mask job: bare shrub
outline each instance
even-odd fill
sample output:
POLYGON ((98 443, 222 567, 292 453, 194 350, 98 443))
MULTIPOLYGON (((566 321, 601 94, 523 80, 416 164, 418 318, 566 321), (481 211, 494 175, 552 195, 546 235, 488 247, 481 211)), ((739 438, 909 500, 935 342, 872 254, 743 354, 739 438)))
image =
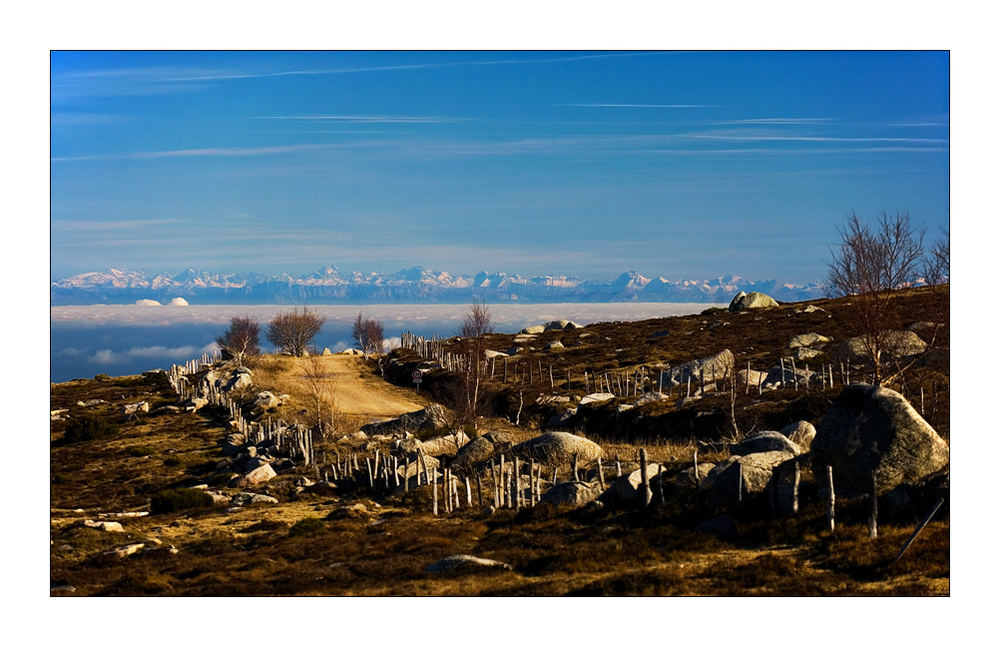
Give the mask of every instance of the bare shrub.
POLYGON ((457 335, 462 339, 462 350, 467 359, 460 374, 463 409, 461 413, 461 422, 475 424, 477 419, 482 413, 482 405, 480 388, 486 366, 484 357, 485 345, 485 336, 494 332, 491 313, 487 305, 480 301, 474 301, 464 316, 457 335))
POLYGON ((381 321, 374 319, 365 319, 360 311, 353 325, 352 334, 357 348, 363 352, 365 358, 367 359, 370 354, 379 355, 383 354, 385 342, 384 335, 384 327, 381 321))
POLYGON ((312 339, 318 334, 327 319, 306 308, 300 313, 297 308, 290 312, 279 313, 270 322, 266 338, 281 352, 297 356, 303 356, 309 349, 312 339))
POLYGON ((832 297, 853 296, 853 321, 864 343, 866 355, 872 366, 875 385, 882 385, 884 357, 896 319, 892 308, 890 291, 911 285, 915 282, 922 254, 923 228, 915 229, 907 213, 898 213, 893 218, 883 211, 872 228, 852 212, 844 228, 840 229, 841 243, 828 262, 828 289, 832 297))
POLYGON ((223 351, 237 361, 239 366, 243 366, 246 358, 260 354, 259 338, 260 326, 258 322, 249 316, 243 317, 232 317, 230 326, 216 341, 223 351))

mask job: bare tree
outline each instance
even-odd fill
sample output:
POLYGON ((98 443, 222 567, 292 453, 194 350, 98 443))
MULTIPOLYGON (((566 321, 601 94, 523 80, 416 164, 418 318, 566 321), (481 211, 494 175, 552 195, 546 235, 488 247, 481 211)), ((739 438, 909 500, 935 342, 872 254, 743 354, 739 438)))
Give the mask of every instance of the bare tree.
POLYGON ((281 352, 300 357, 306 353, 313 338, 318 334, 327 319, 305 308, 300 314, 297 308, 290 312, 279 313, 270 322, 266 338, 281 352))
POLYGON ((321 438, 326 438, 328 431, 324 416, 325 412, 329 409, 331 424, 334 418, 331 377, 327 371, 327 367, 321 355, 313 355, 306 360, 303 369, 303 377, 311 398, 313 423, 321 438))
POLYGON ((924 275, 926 282, 930 285, 936 285, 948 283, 950 280, 950 233, 946 230, 942 230, 945 239, 938 240, 928 251, 928 255, 924 262, 924 275))
POLYGON ((494 332, 491 312, 486 304, 477 300, 472 303, 464 316, 457 335, 462 338, 462 345, 468 357, 461 374, 461 379, 465 408, 463 418, 474 425, 480 413, 480 387, 485 365, 483 358, 485 350, 485 336, 494 332))
POLYGON ((853 322, 858 329, 868 359, 871 363, 876 386, 882 384, 884 355, 891 344, 895 314, 892 309, 890 291, 910 285, 916 280, 922 254, 923 228, 915 229, 906 213, 898 213, 891 218, 883 211, 872 229, 852 212, 845 227, 839 230, 842 242, 829 261, 828 289, 832 296, 853 296, 853 322))
POLYGON ((243 366, 246 358, 260 354, 259 340, 260 326, 258 322, 247 315, 246 317, 232 317, 230 327, 219 337, 215 340, 222 350, 236 360, 239 366, 243 366))
POLYGON ((384 337, 384 327, 380 320, 372 319, 365 319, 360 311, 354 323, 352 332, 357 348, 362 351, 366 360, 371 353, 379 357, 384 351, 385 340, 384 337))

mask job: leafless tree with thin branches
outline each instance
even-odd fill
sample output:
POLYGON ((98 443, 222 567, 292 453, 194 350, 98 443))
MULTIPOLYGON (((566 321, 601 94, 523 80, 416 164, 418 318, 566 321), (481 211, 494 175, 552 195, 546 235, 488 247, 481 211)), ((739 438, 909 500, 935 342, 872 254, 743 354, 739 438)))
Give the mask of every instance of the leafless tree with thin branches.
POLYGON ((464 316, 457 335, 462 338, 464 348, 469 360, 465 365, 461 375, 462 389, 465 402, 464 421, 475 424, 481 410, 480 393, 481 382, 485 368, 484 356, 485 352, 485 336, 494 332, 491 311, 485 303, 477 300, 472 303, 464 316))
POLYGON ((381 321, 371 318, 365 319, 360 311, 353 325, 352 334, 356 345, 363 353, 366 360, 371 353, 378 356, 383 354, 385 344, 384 331, 384 327, 381 321))
POLYGON ((301 313, 296 308, 291 312, 278 313, 270 322, 267 335, 267 339, 281 352, 297 356, 303 356, 308 350, 312 340, 320 331, 326 319, 305 307, 301 313))
POLYGON ((922 244, 925 230, 914 227, 907 213, 898 213, 892 218, 883 210, 872 228, 852 212, 844 228, 838 230, 841 236, 841 245, 833 251, 829 261, 828 288, 831 296, 852 296, 853 320, 863 341, 866 355, 871 363, 876 385, 882 385, 884 355, 889 347, 896 317, 892 309, 891 290, 912 285, 916 279, 923 254, 922 244))
POLYGON ((924 275, 926 282, 930 285, 938 285, 950 282, 950 232, 947 230, 942 230, 944 238, 937 241, 928 251, 927 257, 924 262, 924 275))
POLYGON ((242 367, 246 358, 260 354, 259 339, 260 325, 256 320, 249 316, 243 317, 232 317, 230 326, 216 341, 220 348, 237 361, 238 365, 242 367))

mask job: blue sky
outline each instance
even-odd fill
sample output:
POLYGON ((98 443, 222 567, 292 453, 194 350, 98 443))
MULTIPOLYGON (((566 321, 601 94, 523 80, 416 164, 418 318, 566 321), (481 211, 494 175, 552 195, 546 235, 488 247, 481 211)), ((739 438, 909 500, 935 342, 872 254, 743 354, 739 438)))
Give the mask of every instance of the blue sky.
POLYGON ((822 279, 836 228, 853 209, 863 216, 904 210, 935 239, 949 221, 949 58, 941 52, 91 52, 51 54, 51 246, 53 278, 114 267, 171 273, 190 267, 207 270, 307 273, 329 264, 348 270, 389 271, 417 265, 453 272, 567 273, 604 279, 629 269, 674 280, 736 274, 750 278, 801 282, 822 279))

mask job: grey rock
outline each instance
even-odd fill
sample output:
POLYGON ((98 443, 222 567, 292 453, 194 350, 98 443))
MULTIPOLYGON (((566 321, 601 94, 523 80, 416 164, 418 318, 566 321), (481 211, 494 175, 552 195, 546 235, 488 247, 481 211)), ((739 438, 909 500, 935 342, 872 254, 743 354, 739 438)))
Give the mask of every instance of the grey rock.
MULTIPOLYGON (((885 352, 891 357, 907 357, 922 353, 927 349, 927 345, 915 332, 908 330, 904 331, 888 331, 885 336, 885 352)), ((854 359, 866 359, 869 355, 863 337, 855 337, 848 340, 845 344, 848 354, 854 359)))
POLYGON ((833 341, 833 339, 814 332, 796 335, 791 338, 788 344, 788 349, 793 349, 801 347, 806 347, 826 344, 833 341))
POLYGON ((737 485, 742 474, 742 494, 744 498, 764 492, 772 478, 774 470, 784 463, 795 458, 795 454, 789 452, 775 451, 750 454, 743 456, 732 457, 717 465, 707 476, 708 486, 708 505, 715 507, 737 502, 738 493, 737 485))
POLYGON ((267 495, 250 492, 241 492, 232 496, 231 503, 235 506, 244 506, 254 504, 275 504, 279 502, 277 498, 267 495))
POLYGON ((249 471, 237 480, 237 485, 241 487, 248 485, 252 485, 265 482, 278 475, 270 463, 265 463, 249 471))
POLYGON ((903 483, 913 483, 947 466, 949 462, 949 446, 919 414, 902 395, 890 389, 865 385, 851 385, 844 389, 823 417, 812 444, 813 466, 818 478, 826 479, 825 470, 827 465, 833 466, 835 487, 849 491, 865 492, 870 489, 872 471, 876 473, 879 492, 885 492, 903 483))
POLYGON ((370 434, 403 435, 403 433, 444 428, 448 425, 447 413, 441 405, 433 404, 423 409, 403 414, 396 418, 390 420, 368 424, 361 427, 360 431, 370 434))
POLYGON ((742 456, 755 453, 776 451, 789 452, 797 455, 803 453, 802 449, 782 433, 774 431, 761 431, 735 444, 730 444, 729 448, 730 454, 742 456))
POLYGON ((504 570, 512 570, 512 566, 506 563, 462 554, 464 555, 453 555, 445 558, 426 567, 427 571, 434 573, 472 572, 497 569, 504 570))
MULTIPOLYGON (((642 489, 642 469, 635 469, 614 480, 606 491, 601 495, 600 500, 607 505, 629 505, 641 503, 642 489)), ((661 467, 659 463, 647 463, 646 472, 647 479, 650 485, 650 492, 655 494, 656 490, 653 484, 654 478, 658 477, 661 467)))
POLYGON ((756 292, 745 293, 741 290, 733 299, 729 305, 729 312, 737 312, 751 309, 775 307, 779 304, 772 298, 764 293, 756 292))
POLYGON ((594 403, 606 402, 615 398, 614 394, 608 393, 591 393, 583 396, 580 400, 578 404, 582 406, 594 403))
POLYGON ((781 429, 780 433, 797 445, 805 452, 810 451, 812 442, 816 435, 816 428, 809 422, 804 420, 800 420, 781 429))
POLYGON ((571 433, 554 431, 548 432, 519 444, 513 447, 513 451, 524 458, 531 458, 552 464, 563 464, 571 461, 575 453, 581 463, 603 456, 603 450, 597 443, 571 433))
MULTIPOLYGON (((674 486, 679 489, 684 490, 694 490, 696 487, 696 482, 694 476, 694 465, 682 470, 674 477, 674 486)), ((708 462, 698 462, 698 479, 697 484, 703 491, 706 487, 706 480, 709 474, 716 465, 708 462)))
POLYGON ((444 454, 453 455, 470 440, 464 432, 460 431, 455 433, 423 441, 423 449, 426 454, 433 455, 442 455, 444 454))
POLYGON ((560 507, 578 507, 583 506, 595 500, 601 494, 599 488, 590 483, 579 481, 564 481, 551 487, 541 496, 540 503, 560 507))
POLYGON ((487 460, 494 455, 495 448, 492 442, 484 437, 477 437, 461 447, 456 454, 449 467, 457 472, 470 470, 483 461, 487 460))
POLYGON ((665 371, 663 377, 664 385, 685 385, 690 377, 692 384, 692 393, 700 383, 703 374, 706 381, 711 380, 714 372, 715 378, 721 380, 726 375, 731 374, 734 369, 734 357, 730 350, 726 349, 714 355, 694 360, 665 371))

